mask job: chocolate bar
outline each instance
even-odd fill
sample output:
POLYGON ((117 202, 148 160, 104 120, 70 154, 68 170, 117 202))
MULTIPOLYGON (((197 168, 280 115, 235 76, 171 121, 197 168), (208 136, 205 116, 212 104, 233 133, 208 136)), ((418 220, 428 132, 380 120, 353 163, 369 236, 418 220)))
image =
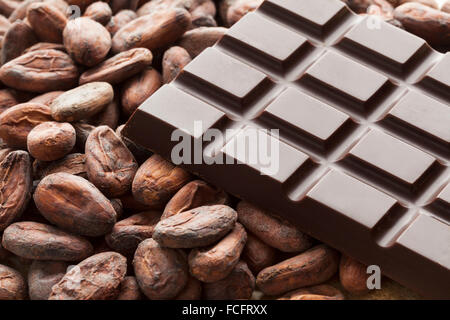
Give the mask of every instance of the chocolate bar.
POLYGON ((257 11, 248 14, 230 29, 219 43, 203 52, 187 66, 177 79, 154 94, 136 111, 125 128, 125 135, 139 144, 173 161, 181 139, 174 139, 174 132, 191 143, 192 154, 184 152, 182 166, 230 193, 283 216, 307 233, 368 265, 378 265, 384 274, 430 298, 450 298, 450 52, 445 55, 432 50, 424 40, 374 17, 354 15, 342 2, 335 0, 266 0, 257 11), (256 161, 250 161, 251 155, 263 148, 250 136, 256 132, 267 138, 265 144, 276 147, 276 153, 270 153, 269 160, 277 159, 278 169, 274 170, 256 161), (211 133, 226 133, 223 139, 213 139, 211 133), (200 162, 194 148, 202 149, 200 162))

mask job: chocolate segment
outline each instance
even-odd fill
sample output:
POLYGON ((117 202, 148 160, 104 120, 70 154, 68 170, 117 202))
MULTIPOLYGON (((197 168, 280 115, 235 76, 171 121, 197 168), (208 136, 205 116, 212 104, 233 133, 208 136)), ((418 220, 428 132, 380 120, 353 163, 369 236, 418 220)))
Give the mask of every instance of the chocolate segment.
POLYGON ((306 233, 324 242, 367 265, 378 265, 384 274, 430 298, 450 298, 450 123, 449 86, 450 54, 444 55, 433 50, 421 39, 380 20, 376 28, 369 17, 356 16, 339 0, 266 0, 256 12, 250 13, 233 25, 220 42, 195 58, 173 82, 164 86, 138 108, 124 129, 124 134, 137 143, 175 162, 180 146, 174 136, 187 138, 191 142, 186 159, 179 164, 229 193, 282 216, 306 233))

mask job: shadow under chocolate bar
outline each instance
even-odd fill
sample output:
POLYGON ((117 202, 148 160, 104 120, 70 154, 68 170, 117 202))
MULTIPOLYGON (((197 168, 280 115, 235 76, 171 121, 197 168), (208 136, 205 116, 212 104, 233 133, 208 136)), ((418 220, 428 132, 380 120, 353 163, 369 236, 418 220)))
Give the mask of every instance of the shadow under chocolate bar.
POLYGON ((256 12, 248 14, 230 29, 219 43, 203 52, 186 67, 176 80, 157 91, 135 112, 124 129, 126 136, 141 145, 173 161, 172 152, 178 141, 172 141, 172 134, 177 128, 193 147, 201 145, 204 159, 224 158, 226 163, 182 163, 183 167, 228 192, 287 218, 301 230, 368 265, 378 265, 384 274, 430 298, 450 298, 450 53, 444 55, 431 49, 424 40, 374 17, 354 15, 340 0, 266 0, 256 12), (246 155, 257 152, 261 146, 246 136, 255 129, 269 136, 269 141, 277 141, 277 153, 270 156, 278 161, 278 171, 269 173, 261 164, 250 161, 246 155), (239 130, 222 140, 212 141, 204 137, 213 128, 223 133, 231 128, 239 130), (264 129, 279 129, 279 136, 273 135, 264 129), (202 130, 195 130, 195 122, 201 122, 202 130), (236 145, 245 146, 237 152, 236 145))

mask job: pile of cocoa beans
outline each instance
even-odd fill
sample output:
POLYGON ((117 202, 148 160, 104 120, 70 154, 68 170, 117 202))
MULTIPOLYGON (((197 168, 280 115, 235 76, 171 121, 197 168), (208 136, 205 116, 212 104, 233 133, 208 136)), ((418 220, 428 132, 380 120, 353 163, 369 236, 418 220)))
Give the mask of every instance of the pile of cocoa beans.
MULTIPOLYGON (((124 124, 137 107, 162 85, 171 81, 189 61, 221 38, 227 29, 248 12, 256 9, 263 0, 111 0, 102 2, 90 0, 0 0, 0 36, 1 40, 0 99, 0 299, 112 299, 127 300, 150 299, 247 299, 265 297, 294 300, 343 299, 348 294, 367 292, 365 266, 306 235, 287 221, 265 210, 235 198, 137 145, 122 135, 124 124)), ((345 1, 359 13, 366 13, 370 4, 392 9, 393 17, 407 29, 422 36, 437 46, 448 45, 449 14, 428 6, 434 1, 417 1, 400 5, 403 1, 345 1), (435 32, 438 23, 444 32, 435 32)))

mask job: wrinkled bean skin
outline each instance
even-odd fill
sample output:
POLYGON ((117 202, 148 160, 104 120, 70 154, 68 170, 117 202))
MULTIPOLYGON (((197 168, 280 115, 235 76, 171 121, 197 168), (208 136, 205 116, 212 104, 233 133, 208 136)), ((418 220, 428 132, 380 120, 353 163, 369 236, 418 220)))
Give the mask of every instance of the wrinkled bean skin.
POLYGON ((31 180, 31 164, 29 154, 23 151, 14 151, 6 149, 6 153, 0 156, 0 232, 6 228, 15 220, 20 216, 25 209, 31 196, 32 181, 31 180))
POLYGON ((126 274, 127 266, 126 258, 115 252, 104 252, 89 257, 70 269, 65 275, 60 282, 53 286, 52 291, 48 300, 107 300, 116 298, 120 292, 120 286, 126 274))
POLYGON ((110 232, 116 221, 116 213, 109 200, 92 184, 81 177, 62 172, 49 175, 43 178, 37 187, 33 197, 36 205, 43 216, 48 220, 63 229, 77 234, 89 236, 100 236, 110 232))
POLYGON ((250 233, 247 233, 247 241, 242 253, 242 258, 247 264, 250 269, 254 274, 258 274, 261 270, 272 265, 276 263, 277 254, 277 250, 269 246, 250 233))
POLYGON ((170 299, 176 297, 181 291, 187 283, 188 279, 188 269, 186 260, 183 254, 176 249, 165 248, 160 246, 157 242, 152 239, 147 239, 140 243, 135 253, 133 264, 135 273, 139 286, 145 295, 152 300, 163 299, 170 299))
POLYGON ((160 221, 156 226, 152 238, 164 246, 174 248, 192 248, 206 246, 210 245, 222 238, 233 229, 237 219, 237 214, 235 210, 230 207, 223 205, 215 205, 211 206, 204 206, 186 211, 160 221))
POLYGON ((2 241, 3 247, 17 255, 24 258, 36 260, 75 261, 79 261, 91 255, 93 251, 92 245, 84 238, 67 233, 49 225, 33 222, 16 222, 4 230, 2 241))
POLYGON ((322 283, 331 278, 337 271, 338 267, 339 255, 335 250, 323 245, 319 245, 301 254, 264 269, 258 274, 256 282, 259 289, 266 294, 272 296, 284 293, 301 287, 310 286, 322 283))
POLYGON ((26 284, 21 274, 17 271, 7 266, 0 264, 0 300, 22 300, 26 298, 26 284))
POLYGON ((241 224, 236 223, 234 229, 226 236, 216 244, 208 247, 196 248, 191 251, 189 255, 189 261, 190 273, 195 277, 203 282, 215 282, 223 279, 229 275, 238 262, 247 239, 247 235, 245 230, 241 224))
POLYGON ((91 132, 86 142, 86 167, 89 180, 106 195, 111 197, 115 197, 123 195, 131 190, 131 184, 138 168, 138 165, 132 154, 121 140, 112 129, 106 126, 99 126, 91 132))

